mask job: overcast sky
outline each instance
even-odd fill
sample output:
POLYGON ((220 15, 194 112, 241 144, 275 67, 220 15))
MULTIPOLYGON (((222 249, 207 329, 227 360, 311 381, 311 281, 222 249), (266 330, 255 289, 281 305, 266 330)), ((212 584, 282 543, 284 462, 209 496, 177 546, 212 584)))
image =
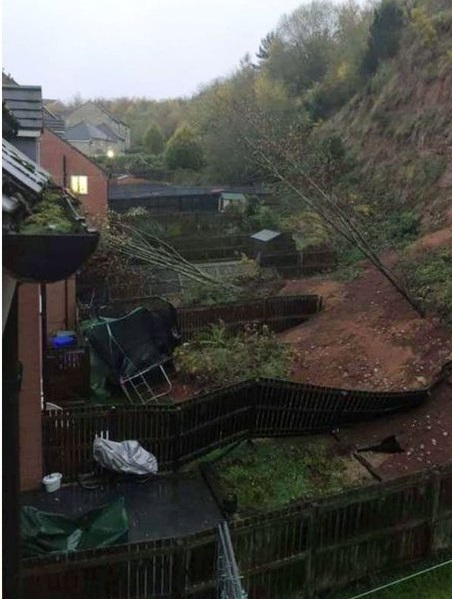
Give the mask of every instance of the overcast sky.
POLYGON ((67 99, 79 92, 84 98, 100 97, 143 96, 158 99, 192 94, 202 84, 229 73, 247 52, 254 54, 257 50, 261 39, 276 26, 282 14, 289 12, 307 0, 19 0, 3 0, 3 67, 21 84, 42 85, 44 97, 67 99))

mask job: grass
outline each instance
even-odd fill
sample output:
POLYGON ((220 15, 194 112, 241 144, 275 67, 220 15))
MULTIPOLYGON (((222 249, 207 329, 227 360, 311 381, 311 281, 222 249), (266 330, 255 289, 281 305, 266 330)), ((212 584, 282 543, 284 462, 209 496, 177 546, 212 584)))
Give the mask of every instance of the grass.
POLYGON ((324 441, 308 442, 302 438, 256 440, 251 443, 242 444, 215 463, 215 468, 222 490, 225 494, 233 493, 237 495, 239 512, 276 508, 287 504, 291 501, 339 492, 343 487, 343 476, 344 467, 341 460, 330 455, 324 441))
MULTIPOLYGON (((364 586, 360 584, 327 595, 322 599, 351 599, 364 593, 392 583, 397 583, 380 590, 366 595, 366 599, 450 599, 452 595, 452 564, 439 567, 424 574, 420 574, 403 582, 395 582, 436 565, 434 560, 424 560, 423 562, 414 564, 405 570, 399 569, 385 578, 377 578, 364 586)), ((451 559, 451 555, 445 555, 438 563, 451 559)))
POLYGON ((423 251, 415 254, 409 253, 404 256, 398 266, 398 271, 405 281, 412 294, 419 298, 426 308, 440 315, 445 322, 452 323, 452 248, 440 248, 435 250, 423 251))
POLYGON ((450 599, 452 596, 452 566, 445 566, 411 579, 370 595, 370 599, 450 599))

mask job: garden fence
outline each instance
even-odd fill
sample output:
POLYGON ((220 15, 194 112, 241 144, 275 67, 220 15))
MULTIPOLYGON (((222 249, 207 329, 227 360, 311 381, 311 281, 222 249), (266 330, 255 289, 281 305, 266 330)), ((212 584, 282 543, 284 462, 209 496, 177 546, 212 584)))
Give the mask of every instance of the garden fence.
MULTIPOLYGON (((230 523, 232 545, 248 599, 311 599, 319 595, 420 560, 436 558, 452 549, 452 465, 439 469, 415 474, 395 481, 380 483, 324 498, 316 502, 301 503, 230 523)), ((38 599, 142 599, 186 598, 215 599, 220 588, 217 575, 218 546, 216 528, 189 536, 29 559, 23 561, 24 597, 38 599)))
POLYGON ((180 404, 165 406, 153 405, 141 406, 104 406, 67 408, 43 413, 43 441, 46 472, 61 472, 66 480, 75 480, 78 474, 88 471, 92 468, 92 442, 96 435, 106 435, 113 440, 136 439, 157 457, 161 470, 177 470, 181 465, 213 450, 236 441, 258 437, 281 436, 325 432, 354 423, 392 414, 415 407, 427 399, 429 389, 403 392, 379 392, 348 390, 322 387, 279 380, 265 379, 247 381, 198 395, 180 404))

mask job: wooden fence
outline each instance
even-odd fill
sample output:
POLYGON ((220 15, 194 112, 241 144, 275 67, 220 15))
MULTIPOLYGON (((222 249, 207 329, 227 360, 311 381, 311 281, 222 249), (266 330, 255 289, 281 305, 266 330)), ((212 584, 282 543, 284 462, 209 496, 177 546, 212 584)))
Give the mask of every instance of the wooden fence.
POLYGON ((43 441, 46 472, 61 472, 66 480, 75 480, 78 474, 92 469, 92 442, 96 435, 102 435, 114 440, 135 439, 156 456, 161 470, 177 469, 181 465, 212 450, 241 439, 322 432, 353 423, 391 414, 417 406, 429 396, 429 389, 406 392, 378 392, 352 391, 314 386, 279 380, 266 379, 248 381, 196 396, 181 404, 170 406, 133 406, 81 407, 43 413, 43 441))
MULTIPOLYGON (((249 599, 311 599, 318 595, 426 558, 434 558, 452 549, 452 465, 440 469, 423 472, 391 482, 377 484, 325 498, 315 502, 302 503, 230 523, 232 541, 237 561, 249 599)), ((38 599, 134 599, 181 598, 214 599, 216 595, 216 572, 217 544, 216 531, 212 529, 186 537, 28 559, 23 562, 24 597, 38 599)))

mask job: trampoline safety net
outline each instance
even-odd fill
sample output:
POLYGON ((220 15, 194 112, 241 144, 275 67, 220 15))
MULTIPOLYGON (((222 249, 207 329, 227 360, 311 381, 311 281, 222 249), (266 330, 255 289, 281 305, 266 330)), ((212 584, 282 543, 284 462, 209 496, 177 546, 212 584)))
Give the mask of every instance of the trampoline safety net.
POLYGON ((218 528, 218 547, 217 570, 217 595, 218 599, 247 599, 247 595, 243 588, 241 579, 236 560, 230 536, 229 528, 226 522, 222 522, 218 528))

